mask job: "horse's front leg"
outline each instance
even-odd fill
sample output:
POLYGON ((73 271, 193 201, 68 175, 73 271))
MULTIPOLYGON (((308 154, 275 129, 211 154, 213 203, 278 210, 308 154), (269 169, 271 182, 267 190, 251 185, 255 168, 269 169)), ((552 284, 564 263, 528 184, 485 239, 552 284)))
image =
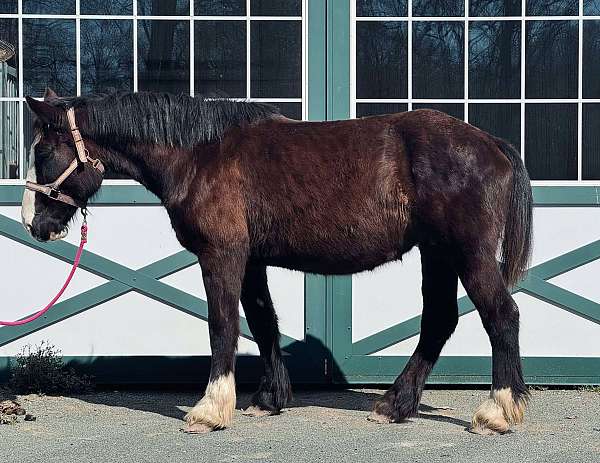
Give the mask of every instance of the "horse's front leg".
POLYGON ((232 420, 236 402, 236 397, 234 373, 235 357, 239 332, 239 300, 247 253, 244 249, 210 249, 200 254, 199 259, 203 274, 203 280, 207 296, 209 332, 212 355, 210 377, 204 396, 185 417, 187 424, 184 431, 192 433, 201 433, 228 427, 232 420))

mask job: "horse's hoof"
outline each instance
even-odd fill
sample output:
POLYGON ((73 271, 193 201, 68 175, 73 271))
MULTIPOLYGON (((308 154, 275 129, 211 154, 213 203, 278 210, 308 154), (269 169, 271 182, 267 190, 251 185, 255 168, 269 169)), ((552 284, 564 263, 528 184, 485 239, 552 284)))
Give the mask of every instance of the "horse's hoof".
POLYGON ((252 405, 242 412, 242 414, 246 416, 259 417, 270 416, 278 414, 274 411, 262 409, 260 407, 253 405, 252 405))
POLYGON ((193 424, 186 424, 184 428, 181 429, 181 431, 187 434, 204 434, 212 432, 214 429, 210 426, 203 423, 195 423, 193 424))
POLYGON ((370 413, 368 417, 367 418, 368 421, 374 422, 380 424, 388 424, 393 422, 392 418, 374 411, 374 412, 370 413))
POLYGON ((471 425, 468 429, 469 433, 485 436, 490 436, 495 435, 500 433, 501 434, 502 432, 497 431, 488 427, 481 425, 471 425))
POLYGON ((492 399, 487 399, 477 409, 472 419, 472 423, 469 431, 476 434, 483 435, 503 434, 509 431, 510 426, 505 416, 504 411, 498 403, 492 399))

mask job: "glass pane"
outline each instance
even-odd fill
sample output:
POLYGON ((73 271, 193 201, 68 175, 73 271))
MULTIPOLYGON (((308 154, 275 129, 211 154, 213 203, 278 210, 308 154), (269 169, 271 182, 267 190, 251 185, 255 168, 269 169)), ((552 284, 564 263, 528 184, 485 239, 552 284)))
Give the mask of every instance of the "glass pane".
POLYGON ((0 19, 0 97, 14 97, 18 96, 18 19, 0 19))
POLYGON ((283 115, 291 119, 302 120, 302 104, 293 102, 273 102, 272 105, 278 108, 283 115))
POLYGON ((520 86, 521 26, 520 21, 477 21, 469 23, 469 98, 520 98, 520 86))
POLYGON ((584 14, 587 15, 600 15, 600 0, 584 0, 583 8, 584 10, 584 14))
POLYGON ((554 0, 527 0, 526 7, 526 15, 545 16, 557 16, 578 15, 578 0, 562 0, 558 1, 554 0))
POLYGON ((578 48, 578 21, 527 21, 526 32, 527 36, 526 49, 526 98, 577 98, 578 94, 577 84, 578 48))
POLYGON ((464 0, 441 0, 437 1, 427 0, 413 0, 413 16, 426 16, 430 17, 439 16, 464 16, 464 0))
POLYGON ((471 0, 469 3, 470 16, 482 16, 486 17, 497 16, 521 16, 521 0, 471 0))
POLYGON ((116 15, 131 15, 133 12, 133 0, 80 0, 80 8, 81 14, 116 15))
POLYGON ((189 93, 190 85, 189 21, 153 20, 138 20, 138 90, 161 91, 173 93, 189 93))
POLYGON ((600 132, 600 104, 583 104, 582 123, 583 138, 582 141, 582 178, 585 180, 600 180, 600 138, 598 135, 600 132))
POLYGON ((585 20, 583 23, 583 90, 583 98, 600 98, 600 21, 593 21, 585 20))
POLYGON ((357 44, 356 49, 356 70, 357 98, 407 98, 407 22, 361 22, 356 23, 357 44))
POLYGON ((75 14, 75 0, 23 0, 23 13, 28 14, 75 14))
POLYGON ((81 83, 82 93, 96 93, 133 90, 133 47, 132 20, 81 20, 81 83))
POLYGON ((356 111, 356 117, 363 117, 375 115, 392 114, 400 112, 404 112, 408 110, 408 105, 404 103, 361 103, 357 104, 356 111))
POLYGON ((413 98, 463 98, 464 92, 464 22, 423 21, 413 23, 413 98))
POLYGON ((464 105, 461 103, 413 103, 413 110, 422 109, 432 109, 440 111, 459 119, 464 120, 464 105))
POLYGON ((525 160, 531 179, 536 180, 577 180, 577 104, 554 103, 534 104, 530 103, 525 106, 525 160))
POLYGON ((195 21, 195 92, 206 96, 221 97, 246 97, 246 21, 195 21))
POLYGON ((251 30, 251 96, 257 98, 286 98, 301 97, 301 42, 301 21, 252 21, 251 30))
POLYGON ((23 19, 23 44, 24 94, 35 97, 42 97, 46 87, 52 87, 60 96, 70 96, 76 94, 76 61, 75 38, 75 20, 33 19, 23 19))
POLYGON ((372 16, 370 17, 378 16, 382 17, 386 16, 393 17, 407 16, 407 0, 356 0, 356 14, 358 17, 365 16, 372 16))
POLYGON ((256 16, 301 16, 302 13, 301 8, 301 0, 251 0, 251 15, 256 16))
POLYGON ((469 104, 469 123, 497 137, 507 140, 518 149, 520 149, 521 138, 520 121, 520 103, 489 104, 469 104))
POLYGON ((5 102, 0 102, 0 178, 5 179, 15 179, 19 177, 19 111, 18 102, 5 102))
POLYGON ((0 13, 5 14, 14 14, 18 12, 17 4, 17 0, 0 0, 0 13))
POLYGON ((189 0, 138 0, 138 15, 161 16, 177 15, 182 16, 189 15, 189 0))
POLYGON ((203 15, 207 16, 214 15, 246 15, 246 0, 195 0, 194 7, 194 15, 203 15))

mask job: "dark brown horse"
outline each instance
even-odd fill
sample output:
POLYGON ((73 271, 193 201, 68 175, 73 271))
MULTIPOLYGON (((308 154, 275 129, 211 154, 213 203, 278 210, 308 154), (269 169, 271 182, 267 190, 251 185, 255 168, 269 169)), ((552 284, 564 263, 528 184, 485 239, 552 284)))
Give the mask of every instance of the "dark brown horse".
MULTIPOLYGON (((424 306, 420 342, 403 372, 375 407, 369 418, 379 422, 397 422, 416 413, 424 384, 443 346, 457 325, 457 283, 459 278, 478 310, 491 341, 493 360, 492 395, 474 412, 473 429, 479 432, 503 432, 522 420, 527 394, 521 371, 518 340, 519 312, 506 286, 514 284, 526 271, 530 250, 532 200, 529 179, 517 151, 507 143, 443 113, 425 110, 336 122, 299 122, 282 117, 274 107, 258 103, 202 100, 188 97, 146 93, 59 99, 51 90, 42 101, 26 99, 37 118, 35 124, 34 163, 28 176, 40 183, 53 182, 77 156, 64 112, 72 106, 90 157, 101 159, 108 173, 131 178, 141 183, 161 199, 180 243, 199 258, 208 300, 212 367, 205 395, 186 417, 188 432, 201 432, 230 426, 235 403, 234 360, 239 332, 238 303, 240 299, 266 368, 249 413, 277 414, 290 398, 290 384, 280 351, 277 319, 267 285, 266 265, 324 274, 347 274, 368 270, 397 259, 416 245, 422 256, 424 306)), ((24 226, 39 240, 62 238, 77 208, 27 190, 23 205, 24 226)), ((83 204, 100 189, 102 172, 84 163, 61 184, 61 191, 83 204)))

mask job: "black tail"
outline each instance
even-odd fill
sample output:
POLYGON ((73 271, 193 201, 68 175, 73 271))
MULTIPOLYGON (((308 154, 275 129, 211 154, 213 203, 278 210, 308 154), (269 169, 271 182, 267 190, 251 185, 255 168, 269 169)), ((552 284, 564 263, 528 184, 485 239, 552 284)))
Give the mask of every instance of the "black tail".
POLYGON ((495 142, 512 164, 513 170, 512 182, 507 212, 501 252, 501 270, 506 284, 511 286, 518 282, 526 274, 531 254, 532 234, 532 215, 533 203, 530 179, 523 163, 519 152, 510 144, 503 140, 496 138, 495 142))

